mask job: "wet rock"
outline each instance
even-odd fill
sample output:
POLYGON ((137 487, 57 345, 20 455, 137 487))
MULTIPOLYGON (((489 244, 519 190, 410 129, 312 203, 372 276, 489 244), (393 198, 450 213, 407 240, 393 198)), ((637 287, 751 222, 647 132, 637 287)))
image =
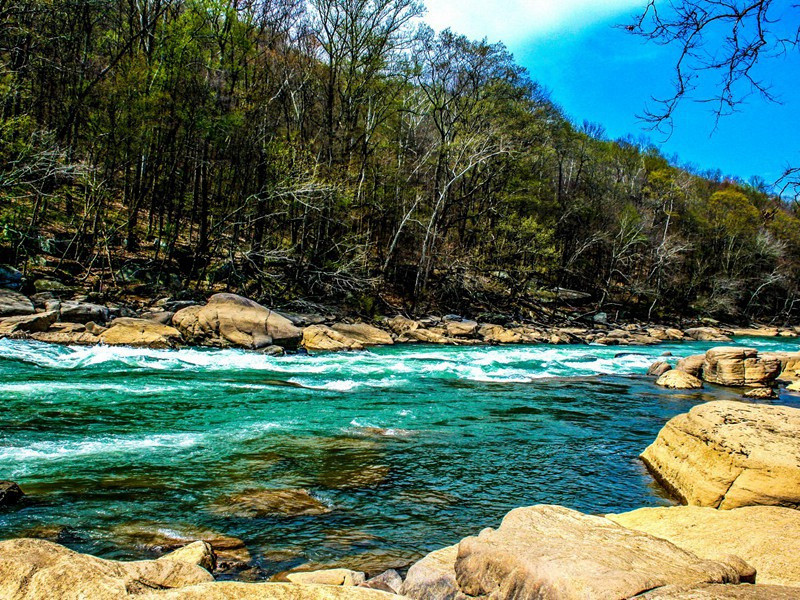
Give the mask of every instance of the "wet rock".
POLYGON ((658 360, 651 365, 647 371, 647 375, 659 377, 668 371, 672 370, 672 366, 667 362, 662 360, 658 360))
POLYGON ((364 573, 355 571, 348 569, 339 568, 305 572, 294 572, 287 575, 287 579, 292 583, 303 584, 315 584, 339 586, 356 586, 365 582, 366 578, 364 573))
POLYGON ((52 542, 24 538, 0 542, 0 598, 7 600, 76 600, 85 598, 95 600, 117 600, 130 597, 141 598, 141 594, 157 589, 178 588, 213 581, 212 576, 203 568, 184 562, 168 561, 149 561, 121 562, 105 560, 72 551, 52 542))
POLYGON ((202 567, 212 573, 216 568, 216 557, 210 544, 199 540, 164 555, 156 560, 167 560, 185 562, 202 567))
POLYGON ((656 385, 667 388, 684 390, 691 389, 701 389, 704 383, 699 379, 688 373, 677 370, 669 370, 657 378, 656 385))
POLYGON ((742 570, 751 575, 753 571, 739 560, 714 561, 702 559, 664 540, 622 527, 605 518, 587 515, 563 507, 539 505, 533 507, 516 509, 507 514, 498 530, 486 529, 478 536, 466 538, 459 543, 455 571, 459 589, 470 597, 490 596, 498 600, 517 598, 629 598, 665 585, 689 585, 705 583, 740 583, 742 570))
POLYGON ((710 349, 706 352, 702 370, 702 376, 705 381, 727 386, 740 387, 764 386, 770 383, 779 375, 781 368, 781 361, 775 356, 759 356, 758 351, 752 348, 733 347, 718 347, 710 349))
POLYGON ((303 330, 303 335, 301 346, 307 350, 312 351, 331 351, 362 350, 364 346, 362 343, 342 333, 324 325, 313 325, 303 330))
POLYGON ((25 495, 19 486, 19 485, 11 481, 0 481, 0 507, 5 507, 17 504, 25 495))
POLYGON ((34 314, 35 310, 33 303, 25 296, 15 291, 6 288, 0 287, 0 317, 8 317, 34 314))
POLYGON ((757 583, 800 586, 800 511, 788 508, 769 506, 751 506, 722 511, 707 507, 681 506, 677 507, 644 508, 629 512, 606 517, 625 527, 641 531, 666 540, 703 558, 715 560, 728 555, 737 555, 757 570, 757 583))
POLYGON ((90 321, 101 324, 106 323, 110 317, 109 309, 104 306, 85 302, 65 301, 60 302, 60 320, 65 322, 86 323, 90 321))
POLYGON ((8 335, 18 332, 33 333, 47 331, 58 317, 58 313, 54 311, 16 316, 4 318, 0 321, 0 335, 8 335))
POLYGON ((749 390, 743 394, 743 397, 751 399, 772 399, 777 398, 777 394, 772 388, 768 387, 758 387, 749 390))
POLYGON ((326 514, 332 510, 324 503, 313 496, 305 489, 282 489, 278 490, 266 489, 244 491, 221 499, 212 506, 215 512, 243 518, 261 518, 271 516, 285 516, 289 517, 326 514))
POLYGON ((265 347, 258 350, 259 353, 268 356, 274 356, 276 357, 285 355, 286 353, 285 349, 280 346, 275 345, 271 345, 265 347))
POLYGON ((100 341, 108 345, 118 345, 163 349, 175 347, 181 342, 181 333, 175 328, 144 319, 121 317, 111 322, 110 327, 99 336, 100 341))
POLYGON ((292 346, 299 342, 302 336, 302 330, 298 328, 287 318, 249 299, 233 294, 213 294, 205 306, 191 306, 178 311, 173 317, 173 324, 189 342, 206 345, 233 346, 256 349, 275 344, 285 346, 292 346))
POLYGON ((787 407, 729 401, 715 401, 693 407, 689 412, 675 417, 666 424, 655 441, 641 455, 642 460, 657 480, 688 505, 727 509, 751 505, 774 505, 800 508, 800 438, 796 435, 800 427, 800 409, 787 407))
POLYGON ((336 323, 331 327, 336 331, 360 343, 364 346, 381 345, 392 345, 394 341, 389 333, 374 326, 363 323, 350 324, 336 323))

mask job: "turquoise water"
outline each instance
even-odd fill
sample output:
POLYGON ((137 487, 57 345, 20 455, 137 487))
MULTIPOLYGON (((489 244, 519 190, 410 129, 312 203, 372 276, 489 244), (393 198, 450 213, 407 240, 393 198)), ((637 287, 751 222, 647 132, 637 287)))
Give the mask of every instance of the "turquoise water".
MULTIPOLYGON (((402 564, 493 524, 514 507, 546 502, 598 513, 669 503, 636 458, 669 418, 704 400, 741 397, 737 392, 714 387, 691 393, 662 390, 643 375, 651 361, 667 350, 677 357, 701 352, 715 344, 668 344, 647 348, 584 346, 431 347, 406 345, 358 353, 273 358, 235 350, 158 351, 103 347, 72 348, 0 339, 0 479, 16 480, 30 496, 23 508, 0 512, 0 539, 59 526, 59 540, 72 548, 114 558, 146 558, 149 552, 118 533, 131 525, 176 530, 200 527, 243 539, 262 577, 308 562, 375 569, 402 564), (305 488, 332 510, 317 516, 243 518, 220 513, 213 505, 229 494, 257 488, 305 488)), ((797 340, 742 339, 738 342, 765 350, 797 350, 797 340)), ((779 402, 798 405, 800 398, 785 394, 779 402)))

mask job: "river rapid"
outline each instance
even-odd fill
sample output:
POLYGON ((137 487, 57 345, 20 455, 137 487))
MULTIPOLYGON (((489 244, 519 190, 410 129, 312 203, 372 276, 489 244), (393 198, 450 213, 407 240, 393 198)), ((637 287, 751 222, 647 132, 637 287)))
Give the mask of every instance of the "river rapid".
MULTIPOLYGON (((262 577, 303 564, 349 566, 373 571, 406 563, 494 524, 511 508, 539 503, 560 504, 589 513, 614 512, 670 503, 637 458, 669 418, 707 400, 742 397, 739 391, 711 386, 693 393, 658 389, 643 373, 661 353, 672 352, 671 362, 719 344, 679 343, 651 347, 553 346, 455 347, 404 345, 362 352, 307 356, 270 357, 244 351, 188 349, 165 351, 103 347, 68 347, 0 339, 0 479, 16 480, 29 496, 20 509, 0 512, 0 539, 46 534, 75 549, 110 558, 147 558, 153 556, 129 534, 138 528, 178 533, 203 529, 243 539, 262 577), (304 488, 331 509, 327 514, 246 518, 217 510, 221 498, 247 490, 304 488)), ((767 350, 797 350, 798 339, 746 338, 734 342, 767 350)), ((799 406, 800 397, 786 393, 776 402, 799 406)))

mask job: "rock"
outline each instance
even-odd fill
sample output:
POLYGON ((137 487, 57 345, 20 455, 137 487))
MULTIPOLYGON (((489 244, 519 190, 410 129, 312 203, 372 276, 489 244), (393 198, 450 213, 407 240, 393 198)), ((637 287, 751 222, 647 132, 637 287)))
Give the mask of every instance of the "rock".
POLYGON ((37 293, 48 292, 59 294, 71 293, 75 291, 75 287, 68 286, 59 281, 50 279, 38 279, 34 281, 34 287, 37 293))
POLYGON ((792 382, 800 380, 800 353, 787 353, 780 356, 782 363, 782 371, 777 380, 784 382, 792 382))
POLYGON ((731 329, 731 334, 734 336, 763 337, 774 337, 778 335, 778 328, 758 327, 753 327, 751 328, 735 328, 731 329))
POLYGON ((758 387, 749 390, 743 394, 743 397, 753 399, 772 399, 777 398, 777 394, 772 388, 768 387, 758 387))
POLYGON ((23 280, 23 276, 21 272, 15 268, 9 265, 0 265, 0 288, 6 288, 15 290, 20 288, 23 280))
POLYGON ((216 557, 210 544, 199 540, 164 555, 156 560, 167 560, 185 562, 202 567, 212 573, 216 568, 216 557))
POLYGON ((468 320, 453 320, 451 321, 447 321, 446 328, 447 335, 451 337, 471 337, 475 335, 478 330, 478 324, 476 321, 468 320))
POLYGON ((747 584, 737 585, 703 584, 695 586, 667 586, 637 597, 638 600, 797 600, 800 596, 800 589, 782 586, 762 585, 751 585, 747 584))
POLYGON ((92 321, 90 321, 85 324, 85 330, 90 334, 98 336, 108 330, 108 328, 100 325, 92 321))
POLYGON ((358 587, 329 586, 308 584, 304 585, 288 583, 262 583, 216 582, 170 590, 153 592, 140 596, 135 596, 135 600, 402 600, 402 597, 375 590, 358 587))
POLYGON ((381 329, 364 323, 350 324, 336 323, 331 327, 336 331, 360 343, 364 346, 379 345, 392 345, 394 341, 389 333, 381 329))
POLYGON ((607 517, 622 526, 644 532, 668 541, 703 558, 715 560, 726 555, 737 555, 757 570, 757 583, 800 586, 800 512, 793 509, 771 506, 751 506, 722 511, 707 507, 680 506, 672 507, 644 508, 607 517))
POLYGON ((286 353, 285 349, 280 346, 271 345, 259 349, 258 352, 261 354, 268 356, 273 356, 277 357, 280 356, 284 356, 286 353))
POLYGON ((674 417, 662 429, 655 442, 646 449, 641 457, 653 476, 682 501, 690 505, 728 509, 750 505, 774 505, 800 508, 800 438, 796 435, 800 427, 800 409, 787 407, 729 401, 715 401, 693 407, 689 412, 674 417))
POLYGON ((364 346, 358 341, 342 333, 324 325, 313 325, 303 329, 303 335, 301 346, 307 350, 312 351, 331 351, 354 350, 362 350, 364 346))
POLYGON ((35 310, 33 303, 25 296, 15 291, 5 288, 0 287, 0 317, 8 317, 34 314, 35 310))
POLYGON ((276 312, 266 308, 252 300, 233 294, 222 293, 213 295, 205 306, 191 306, 177 311, 171 320, 189 342, 208 345, 235 346, 256 349, 274 344, 283 345, 294 345, 302 338, 302 332, 290 320, 276 312))
POLYGON ((214 511, 242 518, 260 518, 268 516, 286 516, 319 515, 331 512, 330 508, 321 501, 314 497, 306 489, 282 489, 278 490, 263 489, 259 490, 250 490, 220 499, 213 505, 214 511))
POLYGON ((60 320, 65 322, 86 323, 90 321, 97 323, 106 323, 110 317, 109 309, 104 306, 90 303, 69 301, 62 301, 60 307, 60 320))
POLYGON ((781 361, 775 357, 763 357, 758 355, 758 351, 752 348, 730 347, 717 347, 707 350, 702 370, 702 376, 705 381, 722 385, 736 387, 742 387, 763 386, 770 383, 779 375, 781 368, 781 361))
POLYGON ((795 392, 795 391, 800 392, 800 381, 795 381, 787 386, 785 389, 788 391, 795 392))
POLYGON ((719 329, 711 327, 699 327, 687 329, 683 332, 686 337, 689 337, 698 341, 712 341, 717 342, 719 341, 724 342, 731 341, 731 338, 721 332, 719 329))
POLYGON ((99 343, 100 339, 96 334, 89 332, 85 326, 81 324, 71 323, 54 323, 47 331, 34 333, 30 335, 31 338, 43 342, 74 345, 91 345, 99 343))
POLYGON ((121 562, 106 560, 75 552, 52 542, 24 538, 0 542, 0 598, 7 600, 78 600, 82 599, 101 600, 117 600, 130 597, 141 598, 141 594, 157 589, 178 588, 213 581, 212 576, 204 568, 184 562, 166 561, 149 561, 121 562))
POLYGON ((667 361, 659 360, 653 363, 649 368, 646 375, 659 377, 668 371, 672 370, 672 367, 667 361))
POLYGON ((25 495, 19 486, 19 485, 11 481, 0 481, 0 507, 12 506, 20 501, 25 495))
POLYGON ((57 311, 48 311, 50 312, 37 313, 3 318, 0 322, 0 335, 7 335, 17 332, 34 333, 47 331, 58 317, 57 311))
POLYGON ((455 565, 458 554, 458 545, 454 545, 430 553, 410 567, 405 580, 401 589, 401 594, 413 599, 424 600, 467 600, 467 596, 460 591, 456 578, 455 565))
POLYGON ((421 324, 417 321, 399 315, 385 321, 386 323, 395 334, 400 335, 415 331, 418 329, 422 328, 421 324))
POLYGON ((504 327, 499 325, 491 324, 485 324, 479 328, 477 334, 487 343, 521 343, 523 338, 521 333, 504 327))
POLYGON ((175 313, 170 311, 150 311, 140 315, 140 318, 152 321, 163 324, 169 325, 172 323, 172 319, 175 313))
POLYGON ((702 371, 705 360, 705 354, 700 354, 696 355, 692 355, 681 359, 677 362, 676 370, 687 373, 695 377, 700 378, 702 374, 702 371))
POLYGON ((578 599, 591 598, 629 598, 665 585, 689 585, 705 583, 739 583, 743 574, 752 575, 752 569, 737 559, 718 561, 705 560, 666 541, 641 532, 627 529, 605 518, 587 515, 559 506, 540 505, 532 507, 515 509, 506 515, 498 529, 485 529, 479 536, 466 538, 459 543, 455 571, 459 589, 470 597, 490 596, 494 600, 530 598, 578 599))
POLYGON ((596 323, 603 324, 607 324, 608 322, 608 314, 604 312, 598 312, 592 316, 592 321, 596 323))
POLYGON ((672 389, 700 389, 704 386, 701 380, 688 373, 677 370, 669 370, 657 378, 656 385, 672 389))
POLYGON ((403 579, 399 573, 394 569, 389 569, 369 579, 359 586, 368 588, 381 590, 395 594, 399 594, 403 585, 403 579))
POLYGON ((294 572, 287 575, 287 579, 292 583, 303 584, 315 584, 339 586, 356 586, 366 582, 366 577, 364 573, 355 571, 348 569, 336 568, 338 569, 330 569, 306 572, 294 572))
POLYGON ((181 342, 181 333, 175 328, 144 319, 121 317, 112 321, 109 328, 99 336, 100 342, 110 345, 120 345, 158 349, 173 348, 181 342))

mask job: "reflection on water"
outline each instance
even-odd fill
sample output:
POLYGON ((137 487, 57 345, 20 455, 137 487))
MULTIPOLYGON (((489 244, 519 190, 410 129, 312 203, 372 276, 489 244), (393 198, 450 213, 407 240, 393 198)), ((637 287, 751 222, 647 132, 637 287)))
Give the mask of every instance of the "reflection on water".
MULTIPOLYGON (((233 565, 254 566, 259 578, 297 566, 337 564, 369 570, 405 565, 416 557, 494 524, 513 507, 546 502, 599 514, 670 502, 643 469, 638 457, 667 419, 699 402, 722 397, 739 398, 733 391, 713 388, 691 393, 660 390, 642 375, 653 360, 667 350, 676 358, 703 351, 712 344, 671 344, 620 355, 619 349, 593 346, 528 346, 456 348, 409 346, 338 355, 273 357, 233 350, 156 351, 100 347, 74 349, 0 339, 0 387, 4 408, 0 418, 0 478, 17 480, 30 496, 23 508, 0 513, 0 537, 30 534, 53 539, 79 550, 114 558, 144 558, 203 533, 233 565), (225 510, 226 497, 259 510, 225 510), (287 505, 286 510, 274 510, 275 497, 287 505), (326 510, 300 510, 309 504, 326 510)), ((796 340, 744 340, 765 349, 797 349, 796 340)), ((238 576, 254 576, 241 568, 238 576)))

